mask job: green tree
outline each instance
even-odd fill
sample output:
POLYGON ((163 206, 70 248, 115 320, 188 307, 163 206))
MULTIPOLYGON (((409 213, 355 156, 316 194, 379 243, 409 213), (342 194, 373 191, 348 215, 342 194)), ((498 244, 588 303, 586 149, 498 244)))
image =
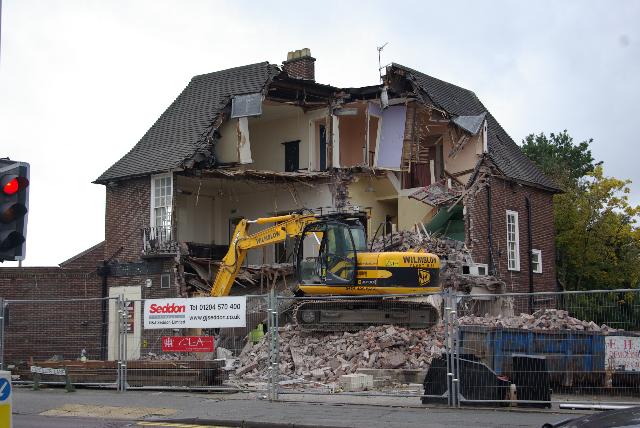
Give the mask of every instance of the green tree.
POLYGON ((523 141, 522 150, 531 159, 549 176, 555 180, 558 184, 564 187, 573 185, 595 168, 596 164, 589 147, 593 140, 591 139, 574 144, 572 137, 565 130, 557 134, 551 133, 548 138, 543 132, 537 135, 530 134, 523 141))
POLYGON ((631 181, 604 176, 602 164, 594 161, 590 148, 593 139, 576 144, 566 130, 558 134, 552 134, 548 137, 543 133, 536 135, 530 134, 523 142, 523 150, 542 170, 559 184, 564 192, 554 196, 554 213, 555 217, 558 279, 566 290, 633 288, 640 282, 640 231, 636 225, 640 216, 640 207, 631 205, 629 198, 631 181))

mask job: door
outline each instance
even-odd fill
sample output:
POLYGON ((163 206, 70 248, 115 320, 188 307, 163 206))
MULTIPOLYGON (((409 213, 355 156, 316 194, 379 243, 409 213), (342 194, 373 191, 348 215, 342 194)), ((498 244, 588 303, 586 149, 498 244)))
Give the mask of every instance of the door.
POLYGON ((297 141, 292 141, 283 143, 285 150, 285 172, 296 172, 299 168, 299 140, 295 140, 297 141))
POLYGON ((140 357, 141 345, 141 335, 142 323, 141 316, 142 312, 141 291, 141 286, 109 287, 109 321, 108 328, 109 332, 108 341, 108 356, 109 360, 114 360, 118 358, 118 308, 115 299, 121 295, 127 300, 131 301, 127 308, 130 321, 127 326, 127 360, 135 360, 140 357))
POLYGON ((327 144, 326 139, 326 126, 322 124, 319 127, 319 171, 326 171, 326 148, 327 144))

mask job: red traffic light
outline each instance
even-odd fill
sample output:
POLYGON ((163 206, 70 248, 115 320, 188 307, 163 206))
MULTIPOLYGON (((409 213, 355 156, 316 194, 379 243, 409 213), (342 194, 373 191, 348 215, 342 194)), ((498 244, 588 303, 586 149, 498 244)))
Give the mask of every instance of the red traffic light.
POLYGON ((17 178, 14 178, 9 181, 3 186, 3 192, 8 195, 12 195, 16 193, 19 189, 19 186, 17 178))
POLYGON ((13 175, 3 176, 1 181, 2 189, 3 193, 7 195, 13 195, 27 187, 29 183, 27 178, 13 175))

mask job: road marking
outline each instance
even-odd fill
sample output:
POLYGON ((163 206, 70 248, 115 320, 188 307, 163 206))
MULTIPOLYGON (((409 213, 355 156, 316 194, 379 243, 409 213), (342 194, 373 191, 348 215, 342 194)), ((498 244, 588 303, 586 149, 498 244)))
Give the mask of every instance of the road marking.
POLYGON ((164 427, 187 428, 226 428, 228 427, 218 426, 207 425, 189 424, 173 423, 167 422, 159 422, 143 421, 136 424, 141 426, 164 427))
POLYGON ((135 420, 150 416, 163 417, 167 417, 176 413, 177 409, 163 408, 131 407, 101 406, 95 405, 72 404, 66 404, 61 407, 52 409, 40 414, 44 416, 60 416, 83 417, 118 419, 135 420))

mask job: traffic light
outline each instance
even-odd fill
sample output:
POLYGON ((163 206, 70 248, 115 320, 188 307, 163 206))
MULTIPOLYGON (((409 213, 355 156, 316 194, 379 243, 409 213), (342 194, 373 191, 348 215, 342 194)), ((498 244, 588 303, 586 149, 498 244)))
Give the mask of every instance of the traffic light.
POLYGON ((30 168, 28 163, 8 160, 9 159, 0 159, 0 261, 16 261, 25 259, 25 247, 27 227, 29 172, 30 168))

